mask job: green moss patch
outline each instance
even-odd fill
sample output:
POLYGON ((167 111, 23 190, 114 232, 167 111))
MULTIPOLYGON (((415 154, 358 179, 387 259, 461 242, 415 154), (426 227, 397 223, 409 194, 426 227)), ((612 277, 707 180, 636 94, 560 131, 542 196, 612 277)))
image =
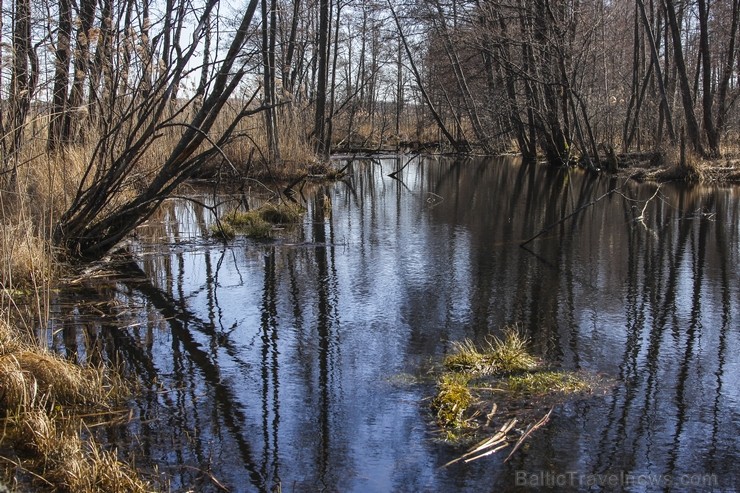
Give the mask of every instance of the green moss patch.
POLYGON ((462 373, 449 372, 442 375, 438 382, 438 392, 432 403, 433 410, 435 408, 437 421, 441 426, 449 428, 463 428, 467 426, 466 412, 473 401, 473 397, 469 385, 470 378, 468 374, 462 373))
POLYGON ((508 389, 513 392, 539 395, 557 392, 562 393, 576 393, 590 390, 590 384, 581 377, 574 373, 561 371, 539 371, 535 372, 529 372, 519 375, 513 375, 508 378, 508 389))

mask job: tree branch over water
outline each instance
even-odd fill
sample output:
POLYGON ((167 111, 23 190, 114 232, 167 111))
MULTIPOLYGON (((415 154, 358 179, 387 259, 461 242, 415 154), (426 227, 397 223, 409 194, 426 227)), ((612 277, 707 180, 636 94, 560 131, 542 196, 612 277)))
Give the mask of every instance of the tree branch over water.
MULTIPOLYGON (((90 260, 99 258, 151 215, 161 203, 182 183, 193 175, 200 165, 210 156, 220 152, 219 146, 224 144, 235 130, 237 121, 250 112, 240 111, 215 140, 207 136, 218 116, 246 73, 244 67, 234 68, 249 37, 249 27, 259 1, 251 0, 224 58, 214 78, 210 92, 188 123, 181 124, 185 130, 165 161, 148 184, 132 198, 119 198, 123 182, 132 175, 134 168, 146 150, 151 147, 162 132, 176 124, 164 116, 171 101, 171 86, 142 103, 148 109, 146 118, 139 118, 139 122, 129 131, 119 127, 117 133, 108 136, 112 139, 123 139, 132 143, 119 150, 101 150, 90 161, 87 176, 92 179, 89 185, 83 180, 70 208, 62 215, 55 228, 53 240, 71 258, 90 260), (204 143, 211 143, 209 147, 197 153, 204 143), (117 197, 121 201, 120 205, 113 205, 117 197)), ((175 73, 165 79, 178 80, 185 66, 182 61, 173 69, 175 73)), ((205 18, 217 2, 211 1, 202 17, 205 18)), ((124 118, 135 119, 136 114, 128 113, 124 118)), ((193 46, 198 44, 197 31, 194 35, 193 46)), ((192 54, 195 49, 192 45, 188 52, 192 54)))

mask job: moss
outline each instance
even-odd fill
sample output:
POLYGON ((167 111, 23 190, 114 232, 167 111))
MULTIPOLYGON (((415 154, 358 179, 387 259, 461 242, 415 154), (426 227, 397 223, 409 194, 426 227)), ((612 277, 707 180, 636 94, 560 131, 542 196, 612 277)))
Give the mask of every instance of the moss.
POLYGON ((510 376, 508 379, 508 387, 511 392, 533 394, 545 394, 555 392, 571 394, 587 390, 591 387, 586 381, 575 374, 570 372, 548 371, 541 371, 539 372, 530 372, 519 375, 510 376))
POLYGON ((470 378, 468 374, 451 372, 443 374, 438 383, 438 394, 432 402, 432 408, 436 414, 437 421, 442 427, 449 428, 462 428, 466 426, 466 422, 465 413, 473 401, 472 395, 468 386, 470 378))

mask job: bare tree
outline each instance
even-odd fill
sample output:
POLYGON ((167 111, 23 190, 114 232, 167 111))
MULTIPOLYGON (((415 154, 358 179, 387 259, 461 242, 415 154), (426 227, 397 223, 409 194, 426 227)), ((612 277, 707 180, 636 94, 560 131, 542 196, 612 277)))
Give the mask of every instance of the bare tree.
POLYGON ((238 62, 249 33, 249 28, 259 0, 250 1, 233 38, 216 72, 210 91, 202 107, 184 124, 167 116, 174 81, 180 80, 202 37, 206 19, 218 1, 210 0, 200 17, 193 36, 194 40, 180 59, 167 75, 159 79, 152 92, 157 96, 140 102, 122 117, 121 121, 99 142, 84 179, 71 205, 58 221, 54 234, 54 241, 69 257, 89 260, 101 257, 130 232, 150 216, 175 188, 194 173, 199 165, 219 151, 220 146, 227 142, 236 127, 238 120, 252 113, 246 107, 236 115, 236 119, 215 137, 208 135, 221 111, 245 74, 244 66, 238 62), (180 138, 161 167, 139 193, 130 198, 120 197, 119 193, 124 182, 129 179, 144 151, 152 145, 163 130, 175 127, 183 129, 180 138), (120 136, 115 133, 125 131, 124 146, 112 145, 120 136), (133 123, 127 130, 126 122, 133 123))

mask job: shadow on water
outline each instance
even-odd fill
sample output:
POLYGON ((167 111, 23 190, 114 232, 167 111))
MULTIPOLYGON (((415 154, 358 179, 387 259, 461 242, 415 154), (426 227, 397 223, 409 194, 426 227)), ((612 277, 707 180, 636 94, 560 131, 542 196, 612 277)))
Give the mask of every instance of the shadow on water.
POLYGON ((53 347, 79 360, 118 362, 141 382, 129 423, 96 431, 100 438, 140 464, 155 464, 171 478, 173 490, 286 491, 515 491, 529 489, 645 491, 687 489, 736 491, 740 479, 733 465, 740 445, 740 391, 734 383, 740 375, 737 322, 739 315, 740 200, 734 188, 661 186, 645 185, 507 160, 388 159, 353 164, 347 181, 315 187, 303 196, 307 212, 301 223, 268 243, 239 238, 229 246, 204 239, 212 220, 195 203, 168 201, 157 221, 141 232, 135 262, 118 266, 119 276, 63 291, 56 308, 53 347), (559 367, 600 373, 619 381, 609 392, 567 403, 554 411, 552 421, 507 463, 500 457, 439 468, 462 450, 439 439, 425 400, 434 390, 426 371, 450 350, 451 342, 468 337, 479 342, 507 325, 518 324, 530 336, 534 351, 559 367), (518 245, 548 225, 557 225, 523 248, 518 245))

